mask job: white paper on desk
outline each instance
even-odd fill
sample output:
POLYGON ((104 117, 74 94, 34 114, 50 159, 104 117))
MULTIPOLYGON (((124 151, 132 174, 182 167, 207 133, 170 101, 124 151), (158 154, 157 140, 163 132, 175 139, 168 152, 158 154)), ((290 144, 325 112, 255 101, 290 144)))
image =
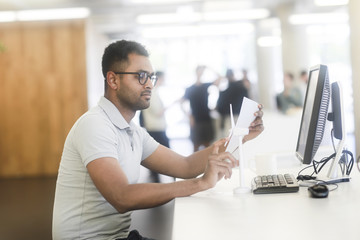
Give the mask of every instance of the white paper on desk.
MULTIPOLYGON (((249 128, 250 124, 254 121, 256 117, 254 113, 258 111, 258 103, 248 98, 244 97, 243 100, 239 116, 237 120, 236 124, 234 128, 249 128)), ((236 150, 238 146, 239 142, 239 138, 231 136, 229 141, 227 145, 226 152, 231 152, 234 156, 234 157, 238 158, 238 154, 236 150)))

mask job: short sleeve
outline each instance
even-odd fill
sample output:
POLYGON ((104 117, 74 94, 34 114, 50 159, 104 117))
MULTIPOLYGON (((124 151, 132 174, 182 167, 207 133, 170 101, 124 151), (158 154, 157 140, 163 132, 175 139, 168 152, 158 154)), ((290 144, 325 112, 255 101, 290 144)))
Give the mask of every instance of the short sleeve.
POLYGON ((112 157, 117 158, 117 151, 116 144, 117 146, 116 130, 112 123, 104 117, 97 115, 89 114, 84 116, 79 121, 74 132, 74 143, 79 152, 82 160, 85 166, 92 161, 99 158, 104 157, 112 157))
POLYGON ((159 143, 151 137, 147 131, 143 128, 140 128, 139 126, 139 131, 142 136, 143 140, 143 149, 142 156, 141 160, 143 160, 150 156, 157 148, 159 145, 159 143))
POLYGON ((183 97, 184 99, 188 99, 189 100, 190 99, 190 95, 191 87, 189 87, 185 89, 185 92, 183 97))

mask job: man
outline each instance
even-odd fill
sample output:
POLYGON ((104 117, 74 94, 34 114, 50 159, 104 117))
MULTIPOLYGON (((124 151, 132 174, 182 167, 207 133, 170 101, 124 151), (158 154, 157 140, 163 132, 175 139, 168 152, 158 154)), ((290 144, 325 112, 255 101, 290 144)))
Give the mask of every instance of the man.
POLYGON ((159 86, 163 84, 165 79, 164 76, 164 72, 158 71, 156 73, 157 78, 156 87, 152 92, 151 102, 150 106, 142 111, 140 115, 141 124, 155 140, 163 146, 170 147, 169 140, 166 134, 166 124, 165 113, 166 109, 160 96, 159 90, 159 86))
POLYGON ((285 72, 284 75, 283 81, 284 85, 284 90, 276 96, 276 101, 278 109, 282 112, 286 114, 290 113, 293 109, 299 108, 303 106, 303 103, 302 94, 300 90, 294 83, 294 76, 293 74, 289 72, 285 72))
MULTIPOLYGON (((160 144, 166 147, 170 148, 170 142, 167 136, 166 131, 167 126, 166 122, 165 113, 166 109, 160 96, 159 87, 164 84, 165 79, 164 72, 158 71, 156 73, 157 79, 156 86, 153 90, 151 96, 151 103, 149 107, 141 111, 140 116, 140 125, 144 127, 150 135, 152 137, 160 144)), ((160 178, 159 174, 155 172, 151 172, 150 174, 153 181, 155 182, 159 182, 160 178)))
POLYGON ((214 138, 215 134, 215 130, 212 118, 210 114, 210 110, 208 106, 208 102, 209 94, 208 90, 211 85, 218 85, 221 79, 220 75, 214 82, 202 83, 203 79, 202 79, 206 66, 199 65, 196 69, 196 82, 186 89, 184 95, 181 100, 181 105, 184 111, 183 103, 188 101, 190 105, 190 112, 189 116, 190 124, 190 138, 193 144, 193 150, 194 152, 198 151, 201 147, 209 147, 214 138))
POLYGON ((228 135, 228 131, 231 129, 230 108, 230 103, 231 105, 235 120, 239 116, 242 104, 243 98, 245 97, 249 97, 247 88, 244 85, 244 83, 241 79, 240 81, 236 80, 232 69, 227 69, 226 74, 226 78, 228 82, 228 87, 223 91, 219 91, 219 97, 217 101, 217 110, 220 115, 220 136, 223 137, 228 135))
MULTIPOLYGON (((155 207, 164 204, 177 197, 187 196, 213 187, 221 178, 231 178, 231 169, 239 163, 230 153, 223 152, 224 139, 217 142, 212 146, 187 157, 182 156, 159 144, 142 128, 136 125, 131 121, 137 110, 146 109, 150 105, 151 92, 157 79, 145 48, 136 42, 122 40, 111 44, 106 48, 102 60, 103 74, 105 78, 105 93, 97 105, 79 118, 70 131, 66 140, 60 165, 56 188, 53 219, 53 239, 144 239, 136 232, 129 232, 132 210, 155 207), (140 164, 153 171, 187 180, 164 184, 160 183, 145 183, 137 184, 139 173, 140 164)), ((263 130, 261 109, 256 113, 257 117, 244 141, 250 140, 260 134, 263 130)))

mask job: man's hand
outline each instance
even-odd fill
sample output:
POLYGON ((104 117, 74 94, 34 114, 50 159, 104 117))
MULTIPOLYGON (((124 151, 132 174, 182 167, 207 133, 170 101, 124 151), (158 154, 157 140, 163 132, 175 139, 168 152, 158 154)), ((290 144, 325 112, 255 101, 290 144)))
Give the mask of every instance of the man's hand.
POLYGON ((201 179, 204 183, 206 189, 214 187, 218 181, 225 177, 225 179, 231 178, 232 172, 232 168, 239 165, 239 163, 230 152, 220 152, 219 154, 219 149, 225 144, 226 138, 219 140, 213 144, 212 148, 212 152, 209 156, 207 165, 204 174, 201 179))
POLYGON ((263 108, 262 104, 257 105, 259 109, 260 110, 255 113, 254 113, 256 117, 254 121, 251 124, 249 128, 249 134, 243 137, 243 143, 245 143, 245 142, 255 138, 256 137, 261 134, 261 133, 264 129, 262 117, 263 115, 262 108, 263 108))

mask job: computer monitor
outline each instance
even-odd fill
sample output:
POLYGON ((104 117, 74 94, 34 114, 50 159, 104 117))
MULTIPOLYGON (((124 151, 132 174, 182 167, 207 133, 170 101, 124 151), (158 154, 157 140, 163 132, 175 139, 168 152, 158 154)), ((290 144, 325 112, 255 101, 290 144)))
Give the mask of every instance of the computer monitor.
POLYGON ((310 68, 309 72, 309 76, 307 89, 304 103, 296 150, 296 157, 304 164, 311 164, 323 139, 325 129, 326 121, 329 120, 333 122, 334 137, 340 141, 336 149, 335 157, 331 163, 327 176, 330 179, 334 179, 338 178, 337 173, 337 168, 339 160, 341 156, 345 140, 345 133, 341 86, 337 82, 330 84, 328 70, 327 66, 323 65, 317 65, 310 68), (329 111, 330 98, 331 98, 332 112, 329 111))
POLYGON ((322 65, 318 65, 310 68, 307 89, 304 103, 296 150, 296 157, 304 164, 310 164, 312 161, 322 141, 325 127, 330 99, 330 86, 327 66, 322 65))

